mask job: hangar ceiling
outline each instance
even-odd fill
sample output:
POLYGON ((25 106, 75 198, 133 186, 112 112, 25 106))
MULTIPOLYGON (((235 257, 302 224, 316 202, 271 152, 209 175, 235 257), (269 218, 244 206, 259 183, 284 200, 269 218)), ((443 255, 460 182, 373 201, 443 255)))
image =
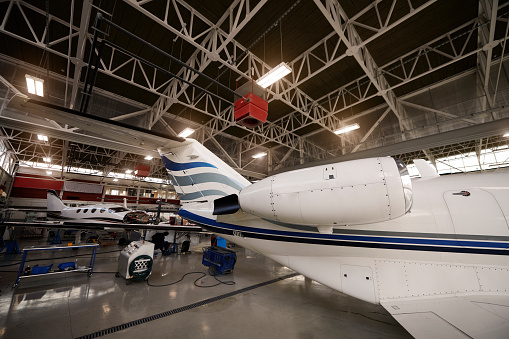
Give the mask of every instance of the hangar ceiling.
MULTIPOLYGON (((106 47, 100 57, 97 77, 88 113, 174 136, 188 126, 196 130, 192 137, 202 142, 230 165, 254 178, 280 171, 348 156, 353 153, 395 145, 391 152, 409 161, 416 156, 432 159, 450 154, 451 149, 479 149, 483 145, 508 143, 498 133, 508 127, 509 79, 505 52, 509 25, 509 2, 484 0, 385 0, 381 1, 325 0, 254 1, 138 0, 95 1, 73 0, 64 2, 11 0, 0 2, 0 61, 2 116, 9 110, 5 104, 16 90, 26 94, 25 73, 45 79, 46 94, 43 100, 70 108, 79 109, 94 33, 119 47, 106 47), (262 94, 270 104, 267 123, 253 129, 238 125, 233 118, 233 94, 208 80, 204 75, 241 94, 251 87, 251 78, 257 79, 283 60, 291 66, 293 72, 266 89, 262 94), (94 27, 98 14, 200 72, 194 72, 115 28, 105 25, 94 27), (419 149, 397 148, 400 144, 436 135, 433 145, 419 149), (439 137, 445 132, 458 130, 467 135, 470 128, 473 139, 464 138, 452 145, 439 137), (332 133, 337 129, 354 123, 361 125, 358 130, 340 135, 332 133), (480 134, 474 131, 481 124, 495 122, 497 127, 480 134), (252 155, 261 151, 269 153, 265 158, 253 159, 252 155), (126 53, 141 57, 144 61, 138 61, 126 53)), ((107 136, 102 143, 86 143, 80 132, 57 122, 53 123, 60 133, 46 142, 36 141, 36 135, 20 126, 3 126, 2 136, 19 161, 39 161, 50 155, 64 167, 80 166, 107 172, 133 167, 136 163, 150 163, 154 177, 166 177, 160 159, 144 160, 143 154, 127 149, 108 148, 107 136)))

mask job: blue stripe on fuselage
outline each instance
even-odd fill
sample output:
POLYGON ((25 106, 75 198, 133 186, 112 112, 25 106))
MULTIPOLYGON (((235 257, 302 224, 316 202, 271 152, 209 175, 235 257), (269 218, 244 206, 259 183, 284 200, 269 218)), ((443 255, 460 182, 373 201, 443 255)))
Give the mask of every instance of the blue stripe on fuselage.
POLYGON ((456 240, 413 238, 383 237, 346 235, 324 234, 284 231, 249 227, 217 222, 217 221, 197 215, 182 208, 178 213, 183 217, 192 220, 219 233, 233 234, 233 230, 242 232, 243 236, 261 239, 301 243, 309 243, 341 246, 395 249, 425 251, 470 253, 502 255, 509 255, 509 243, 505 242, 456 240))

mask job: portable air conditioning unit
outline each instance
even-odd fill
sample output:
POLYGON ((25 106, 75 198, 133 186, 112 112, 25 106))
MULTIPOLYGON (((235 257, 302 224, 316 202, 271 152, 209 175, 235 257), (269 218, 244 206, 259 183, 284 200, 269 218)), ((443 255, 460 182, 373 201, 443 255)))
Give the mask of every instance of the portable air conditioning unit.
POLYGON ((134 241, 122 250, 119 257, 117 277, 124 277, 126 280, 126 284, 130 284, 133 281, 142 281, 148 279, 152 270, 153 262, 154 244, 147 241, 134 241))

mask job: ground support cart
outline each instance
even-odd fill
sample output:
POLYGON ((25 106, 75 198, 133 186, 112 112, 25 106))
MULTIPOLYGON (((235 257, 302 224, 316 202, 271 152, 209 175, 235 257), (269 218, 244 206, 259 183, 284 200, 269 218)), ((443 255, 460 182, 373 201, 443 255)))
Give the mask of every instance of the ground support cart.
POLYGON ((229 273, 233 271, 236 260, 236 254, 234 251, 219 247, 212 246, 208 247, 203 247, 203 254, 202 265, 209 267, 209 271, 210 275, 220 275, 225 273, 229 273))
POLYGON ((18 273, 16 280, 13 286, 15 288, 19 286, 21 279, 60 274, 75 272, 87 272, 89 277, 92 275, 96 256, 97 252, 98 244, 88 244, 84 245, 62 246, 52 246, 30 247, 23 249, 23 254, 18 273), (55 272, 51 272, 43 273, 37 274, 23 275, 25 267, 24 268, 27 257, 28 254, 35 251, 52 251, 68 249, 72 249, 87 248, 87 247, 92 248, 91 258, 89 266, 72 270, 64 270, 55 272))

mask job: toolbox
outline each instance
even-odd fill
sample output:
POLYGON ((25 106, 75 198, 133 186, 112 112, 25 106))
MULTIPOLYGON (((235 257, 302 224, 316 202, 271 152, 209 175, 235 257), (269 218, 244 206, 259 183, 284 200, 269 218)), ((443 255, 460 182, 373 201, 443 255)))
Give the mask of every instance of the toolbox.
POLYGON ((32 267, 31 272, 32 275, 39 274, 44 274, 49 272, 53 265, 53 264, 48 265, 50 266, 42 266, 34 265, 36 266, 32 267))

